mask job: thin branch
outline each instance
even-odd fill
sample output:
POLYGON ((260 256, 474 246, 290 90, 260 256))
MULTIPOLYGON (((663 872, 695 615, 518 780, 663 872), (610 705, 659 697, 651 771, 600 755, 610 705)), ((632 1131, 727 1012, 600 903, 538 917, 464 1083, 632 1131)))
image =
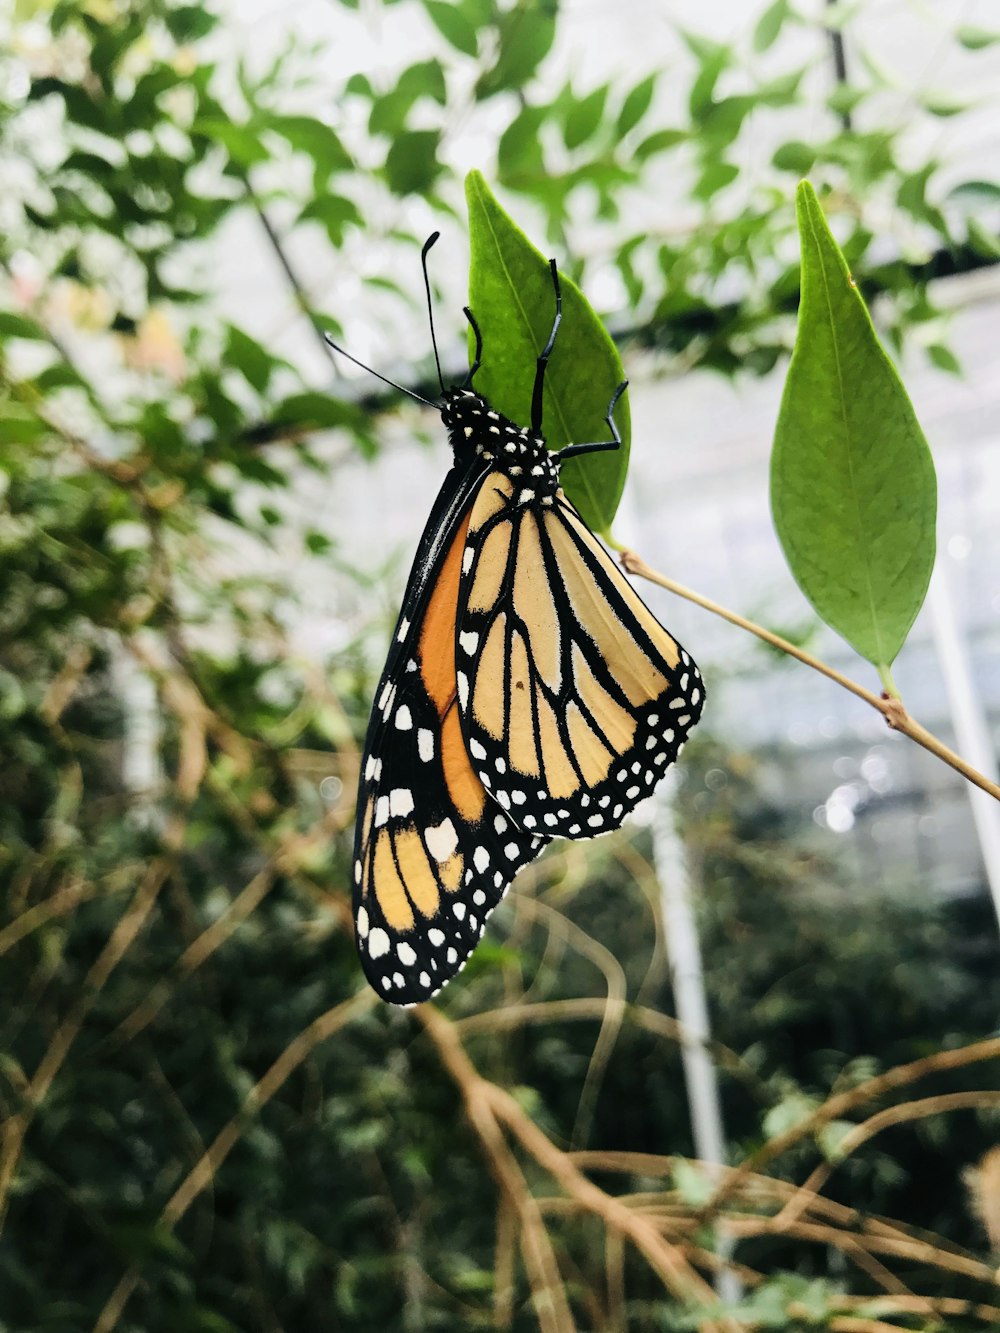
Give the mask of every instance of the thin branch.
POLYGON ((855 1108, 892 1090, 906 1086, 932 1074, 990 1060, 1000 1059, 1000 1038, 991 1038, 956 1050, 944 1051, 892 1069, 828 1100, 808 1117, 784 1133, 770 1140, 726 1175, 716 1193, 703 1212, 703 1221, 715 1214, 724 1202, 740 1191, 743 1180, 753 1175, 829 1122, 841 1118, 855 1108))
POLYGON ((802 1185, 800 1191, 788 1202, 775 1219, 775 1226, 796 1220, 808 1204, 808 1199, 818 1194, 838 1166, 863 1144, 887 1128, 914 1120, 962 1109, 996 1108, 1000 1102, 1000 1092, 980 1090, 938 1095, 886 1108, 850 1130, 838 1144, 835 1160, 821 1163, 802 1185))
MULTIPOLYGON (((431 1005, 424 1004, 416 1010, 445 1065, 458 1084, 468 1108, 485 1122, 484 1107, 493 1126, 505 1125, 540 1166, 557 1181, 565 1193, 639 1249, 654 1272, 677 1298, 712 1306, 717 1299, 713 1290, 686 1260, 676 1245, 668 1243, 651 1222, 637 1214, 616 1198, 605 1193, 584 1176, 566 1153, 562 1152, 528 1116, 509 1093, 479 1075, 460 1042, 456 1028, 431 1005)), ((730 1328, 731 1320, 704 1321, 703 1330, 730 1328)))
MULTIPOLYGON (((199 1194, 211 1185, 221 1165, 263 1107, 280 1089, 291 1075, 318 1046, 356 1017, 368 1011, 378 1001, 373 991, 365 989, 323 1013, 293 1039, 247 1095, 239 1112, 229 1120, 175 1191, 163 1209, 158 1224, 169 1230, 173 1229, 199 1194)), ((122 1276, 98 1317, 91 1333, 110 1333, 116 1326, 141 1276, 139 1268, 134 1265, 122 1276)))
POLYGON ((257 216, 273 251, 293 291, 298 308, 306 317, 317 341, 338 376, 340 372, 335 354, 327 343, 323 333, 312 312, 310 299, 303 283, 296 272, 276 231, 263 205, 255 195, 248 177, 244 174, 243 183, 247 199, 257 216))
POLYGON ((664 588, 692 602, 749 632, 827 677, 866 702, 881 714, 890 728, 904 734, 953 768, 969 781, 1000 801, 1000 786, 974 768, 909 715, 900 699, 885 694, 877 695, 787 640, 654 570, 637 554, 629 550, 621 550, 619 559, 626 571, 664 588))

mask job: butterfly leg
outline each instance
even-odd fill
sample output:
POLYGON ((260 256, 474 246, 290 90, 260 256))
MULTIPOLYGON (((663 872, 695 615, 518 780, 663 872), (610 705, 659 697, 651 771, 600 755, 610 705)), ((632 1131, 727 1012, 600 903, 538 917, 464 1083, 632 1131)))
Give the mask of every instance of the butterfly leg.
POLYGON ((556 312, 548 341, 536 361, 536 373, 532 395, 531 426, 532 432, 537 435, 541 432, 542 420, 542 405, 545 370, 554 345, 557 332, 561 322, 562 310, 561 290, 555 258, 549 262, 556 303, 556 312))
POLYGON ((619 448, 622 442, 621 437, 614 419, 615 407, 628 385, 628 381, 623 381, 614 392, 605 418, 612 436, 611 440, 600 442, 576 443, 566 446, 554 455, 561 461, 571 457, 587 453, 611 450, 619 448))
POLYGON ((474 333, 476 342, 474 361, 465 379, 463 387, 469 388, 475 375, 481 366, 483 343, 481 332, 472 312, 469 307, 464 307, 463 311, 474 333))

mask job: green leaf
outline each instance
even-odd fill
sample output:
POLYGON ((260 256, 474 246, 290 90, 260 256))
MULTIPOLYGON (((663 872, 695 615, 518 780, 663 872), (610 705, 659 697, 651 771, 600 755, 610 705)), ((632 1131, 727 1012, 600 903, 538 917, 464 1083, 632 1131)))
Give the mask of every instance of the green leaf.
POLYGON ((517 189, 529 185, 545 175, 543 152, 538 132, 546 117, 545 108, 526 106, 513 120, 502 135, 497 148, 497 161, 500 178, 505 184, 517 189))
MULTIPOLYGON (((549 337, 555 310, 549 264, 495 200, 482 175, 474 170, 466 179, 471 248, 470 304, 482 331, 485 355, 475 385, 499 411, 521 424, 530 421, 536 359, 549 337)), ((612 395, 624 376, 618 352, 602 324, 576 285, 562 276, 563 318, 546 375, 542 423, 549 448, 558 449, 569 443, 609 439, 605 417, 612 395)), ((597 532, 608 533, 621 496, 629 458, 630 420, 627 398, 620 400, 615 418, 623 441, 621 449, 569 460, 562 471, 562 485, 589 525, 597 532)))
POLYGON ((771 501, 776 529, 793 575, 818 614, 870 662, 886 671, 897 655, 922 604, 935 558, 936 479, 930 451, 897 372, 879 343, 866 308, 826 222, 812 186, 804 181, 797 190, 797 210, 802 248, 802 286, 797 337, 777 423, 771 466, 771 501))
POLYGON ((753 47, 756 52, 761 53, 770 48, 777 39, 784 24, 790 13, 790 8, 788 0, 775 0, 772 4, 765 10, 754 29, 753 38, 753 47))
POLYGON ((801 141, 790 141, 780 146, 772 156, 772 163, 778 170, 789 171, 801 176, 810 170, 816 158, 816 150, 810 145, 801 141))
POLYGON ((931 114, 940 118, 949 118, 962 113, 970 109, 970 103, 958 99, 948 94, 931 92, 921 95, 918 99, 921 105, 931 114))
POLYGON ((424 6, 429 17, 441 34, 450 45, 464 54, 474 57, 478 55, 478 43, 476 30, 463 13, 449 0, 424 0, 424 6))
POLYGON ((260 393, 265 392, 276 360, 254 339, 235 326, 230 324, 225 352, 225 361, 233 365, 244 377, 251 386, 260 393))
POLYGON ((476 96, 482 100, 501 92, 521 88, 535 72, 550 49, 555 38, 557 5, 554 0, 520 0, 513 8, 503 13, 497 25, 499 41, 499 54, 493 67, 482 75, 476 85, 476 96))
POLYGON ((318 172, 326 174, 339 170, 353 168, 352 159, 332 127, 313 117, 294 115, 272 115, 267 115, 262 127, 272 130, 286 139, 293 149, 303 152, 313 159, 318 172))
POLYGON ((654 132, 645 139, 636 147, 634 155, 638 160, 643 162, 655 155, 675 147, 679 144, 687 142, 691 136, 689 131, 682 129, 666 128, 654 132))
POLYGON ((398 195, 427 193, 442 168, 435 155, 441 134, 438 130, 417 130, 404 133, 392 143, 386 158, 385 173, 390 189, 398 195))
POLYGON ((9 311, 0 311, 0 338, 17 338, 41 341, 46 341, 45 331, 34 321, 24 316, 9 311))
POLYGON ((333 245, 339 247, 343 242, 345 231, 348 226, 362 227, 365 220, 353 200, 337 196, 328 195, 315 197, 309 201, 299 216, 299 221, 315 221, 324 227, 333 245))
POLYGON ((944 372, 960 377, 963 373, 962 365, 955 353, 947 346, 941 343, 931 343, 926 346, 925 351, 931 363, 944 372))
POLYGON ((989 206, 1000 202, 1000 185, 993 181, 979 180, 973 180, 964 182, 954 187, 949 193, 948 198, 976 206, 984 205, 989 206))
POLYGON ((257 131, 248 126, 236 124, 221 118, 198 118, 191 127, 192 135, 201 136, 213 142, 221 144, 234 162, 246 167, 267 159, 269 155, 267 150, 261 143, 257 131))
POLYGON ((967 49, 975 51, 983 49, 1000 41, 1000 32, 990 30, 972 25, 962 25, 957 28, 955 35, 960 44, 967 49))
POLYGON ((566 117, 564 128, 564 141, 568 149, 577 148, 592 136, 600 124, 608 92, 608 85, 604 85, 582 98, 573 102, 566 117))
POLYGON ((976 219, 970 218, 966 223, 969 243, 978 253, 989 259, 1000 259, 1000 239, 994 234, 990 232, 976 219))
POLYGON ((646 114, 651 104, 657 77, 657 73, 652 73, 638 83, 627 95, 618 116, 617 131, 619 136, 623 136, 633 129, 646 114))
POLYGON ((694 186, 692 192, 695 198, 707 200, 723 189, 734 182, 739 177, 739 168, 733 164, 721 160, 717 160, 707 164, 694 186))
POLYGON ((174 40, 179 43, 190 43, 203 37, 213 30, 219 21, 217 16, 210 13, 201 5, 185 5, 173 10, 167 9, 164 15, 164 21, 174 40))

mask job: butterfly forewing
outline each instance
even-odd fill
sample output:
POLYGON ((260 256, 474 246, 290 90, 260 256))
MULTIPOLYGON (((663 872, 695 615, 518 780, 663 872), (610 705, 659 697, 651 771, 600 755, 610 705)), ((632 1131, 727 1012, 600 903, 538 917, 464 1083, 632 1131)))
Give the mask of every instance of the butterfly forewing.
POLYGON ((688 653, 662 628, 560 490, 552 495, 507 475, 489 474, 480 490, 469 520, 459 594, 458 661, 462 723, 474 769, 503 809, 526 831, 581 839, 614 829, 653 788, 676 757, 703 708, 704 684, 688 653))
POLYGON ((428 524, 410 580, 390 657, 376 696, 362 763, 354 857, 354 911, 358 948, 367 977, 378 993, 395 1004, 415 1004, 432 996, 462 968, 481 937, 487 917, 502 898, 518 868, 536 856, 545 841, 520 829, 495 805, 470 763, 458 715, 455 643, 460 563, 465 545, 473 486, 466 504, 436 504, 434 533, 428 524), (420 565, 430 551, 434 569, 420 565))

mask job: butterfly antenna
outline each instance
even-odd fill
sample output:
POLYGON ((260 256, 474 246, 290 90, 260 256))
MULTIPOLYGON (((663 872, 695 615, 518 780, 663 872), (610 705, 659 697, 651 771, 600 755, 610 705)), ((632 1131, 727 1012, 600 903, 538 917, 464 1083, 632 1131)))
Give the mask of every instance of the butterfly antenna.
POLYGON ((324 332, 324 338, 327 344, 335 351, 353 363, 391 387, 428 407, 436 407, 436 405, 413 391, 393 381, 359 360, 335 343, 328 333, 324 332))
POLYGON ((541 432, 544 378, 547 364, 552 351, 562 315, 562 305, 561 290, 555 258, 549 260, 549 263, 556 303, 556 312, 548 341, 538 358, 536 364, 536 373, 533 390, 531 414, 531 430, 536 435, 541 432))
POLYGON ((445 388, 442 373, 435 333, 433 316, 432 299, 427 262, 427 256, 429 251, 439 238, 440 233, 436 231, 425 241, 421 254, 421 258, 427 301, 428 314, 432 344, 441 391, 445 393, 445 388))

